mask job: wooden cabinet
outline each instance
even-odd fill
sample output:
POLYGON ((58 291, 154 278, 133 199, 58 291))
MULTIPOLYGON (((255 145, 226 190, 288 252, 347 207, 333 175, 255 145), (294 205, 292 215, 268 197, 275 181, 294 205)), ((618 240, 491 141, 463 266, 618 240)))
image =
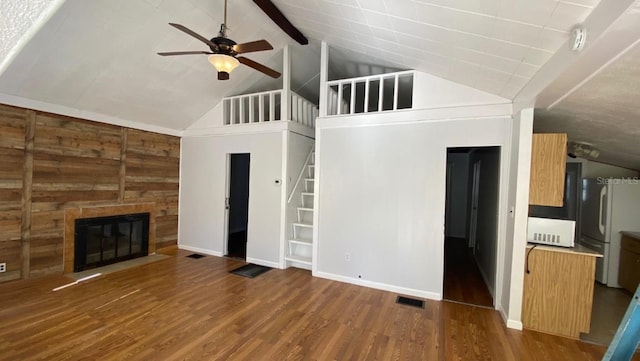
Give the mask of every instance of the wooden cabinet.
POLYGON ((525 328, 538 331, 578 339, 581 332, 588 333, 590 326, 595 278, 595 267, 597 255, 587 251, 583 252, 557 247, 539 246, 532 249, 528 247, 527 251, 528 267, 529 273, 525 273, 522 312, 522 321, 525 328))
POLYGON ((533 134, 532 149, 529 204, 533 205, 554 206, 559 207, 563 206, 567 149, 567 135, 564 133, 550 133, 548 134, 533 134))
POLYGON ((635 292, 640 282, 640 240, 624 235, 622 237, 618 282, 623 288, 633 293, 635 292))

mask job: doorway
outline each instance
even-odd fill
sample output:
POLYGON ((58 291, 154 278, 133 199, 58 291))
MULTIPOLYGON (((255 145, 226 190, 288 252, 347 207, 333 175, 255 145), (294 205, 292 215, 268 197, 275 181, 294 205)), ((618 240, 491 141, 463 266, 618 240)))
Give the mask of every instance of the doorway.
POLYGON ((247 243, 249 192, 250 160, 250 153, 242 153, 240 154, 229 154, 228 169, 228 184, 226 201, 227 229, 227 248, 226 256, 234 258, 246 259, 247 243))
POLYGON ((447 167, 445 219, 445 247, 443 299, 451 301, 486 307, 493 307, 493 293, 496 275, 497 255, 498 224, 500 171, 500 147, 461 147, 447 149, 447 167))

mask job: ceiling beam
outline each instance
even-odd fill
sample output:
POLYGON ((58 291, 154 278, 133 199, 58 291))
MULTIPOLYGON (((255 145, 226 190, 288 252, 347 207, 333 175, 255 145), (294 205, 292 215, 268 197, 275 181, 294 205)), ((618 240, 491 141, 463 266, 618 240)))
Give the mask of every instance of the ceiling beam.
POLYGON ((308 45, 308 39, 294 26, 274 4, 269 0, 254 0, 254 3, 258 5, 272 20, 277 25, 286 33, 292 38, 302 45, 308 45))

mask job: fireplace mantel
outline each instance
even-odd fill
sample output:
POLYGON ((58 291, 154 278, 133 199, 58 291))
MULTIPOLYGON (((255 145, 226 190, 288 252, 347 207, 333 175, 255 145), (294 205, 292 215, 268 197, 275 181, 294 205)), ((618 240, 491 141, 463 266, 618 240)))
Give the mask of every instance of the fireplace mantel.
POLYGON ((152 255, 155 251, 155 243, 156 207, 155 203, 138 203, 134 204, 123 204, 103 206, 96 206, 65 209, 64 224, 65 224, 64 239, 63 268, 64 273, 72 273, 74 268, 74 259, 75 251, 74 247, 75 231, 75 223, 76 219, 123 215, 137 213, 149 213, 149 234, 148 253, 152 255))

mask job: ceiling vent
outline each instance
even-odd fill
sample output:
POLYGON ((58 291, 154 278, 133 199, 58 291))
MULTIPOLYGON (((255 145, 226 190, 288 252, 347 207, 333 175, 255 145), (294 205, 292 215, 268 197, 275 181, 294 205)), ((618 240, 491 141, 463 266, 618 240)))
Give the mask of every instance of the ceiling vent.
POLYGON ((581 158, 590 159, 594 160, 598 158, 601 152, 591 144, 582 142, 569 142, 568 147, 568 155, 573 158, 579 157, 581 158))

